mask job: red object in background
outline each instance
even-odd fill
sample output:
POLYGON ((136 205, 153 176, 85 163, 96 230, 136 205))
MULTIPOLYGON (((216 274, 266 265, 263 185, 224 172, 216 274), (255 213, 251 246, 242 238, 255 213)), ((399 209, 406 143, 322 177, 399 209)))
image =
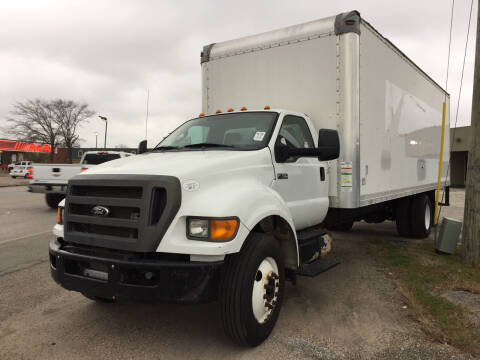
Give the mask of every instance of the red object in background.
POLYGON ((28 179, 33 179, 33 169, 34 168, 30 167, 28 169, 28 179))
MULTIPOLYGON (((37 144, 11 140, 0 140, 0 150, 4 150, 24 152, 31 152, 50 153, 51 149, 50 145, 46 144, 37 144)), ((56 148, 55 151, 56 153, 56 148)))

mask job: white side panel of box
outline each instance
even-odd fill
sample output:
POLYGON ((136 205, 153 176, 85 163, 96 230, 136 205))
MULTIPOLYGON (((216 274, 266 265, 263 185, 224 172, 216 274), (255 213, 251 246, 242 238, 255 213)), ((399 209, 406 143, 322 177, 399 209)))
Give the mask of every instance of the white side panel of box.
POLYGON ((368 25, 362 24, 360 42, 360 206, 366 205, 423 191, 434 189, 437 181, 441 140, 442 105, 445 100, 447 104, 443 169, 444 183, 449 157, 449 98, 442 89, 418 69, 390 44, 382 38, 368 25))
MULTIPOLYGON (((212 51, 213 55, 209 62, 202 63, 203 81, 203 112, 211 114, 220 109, 224 111, 230 107, 238 111, 243 105, 250 110, 263 109, 266 104, 273 108, 284 109, 306 113, 312 120, 318 129, 323 128, 337 129, 338 99, 336 89, 340 85, 337 81, 337 36, 326 34, 310 40, 296 41, 277 46, 242 53, 229 56, 215 57, 215 45, 212 51)), ((334 198, 337 193, 337 161, 331 161, 329 170, 330 176, 330 193, 334 198)))

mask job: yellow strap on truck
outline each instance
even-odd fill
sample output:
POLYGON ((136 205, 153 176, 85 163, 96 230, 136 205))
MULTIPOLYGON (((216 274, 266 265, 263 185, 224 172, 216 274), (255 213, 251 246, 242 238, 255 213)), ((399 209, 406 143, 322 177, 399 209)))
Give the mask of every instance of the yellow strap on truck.
POLYGON ((443 102, 442 124, 441 139, 440 151, 439 164, 438 176, 436 194, 435 201, 434 220, 434 224, 436 225, 438 221, 437 217, 438 215, 438 206, 440 190, 442 173, 443 158, 444 146, 445 127, 446 107, 446 102, 443 102))

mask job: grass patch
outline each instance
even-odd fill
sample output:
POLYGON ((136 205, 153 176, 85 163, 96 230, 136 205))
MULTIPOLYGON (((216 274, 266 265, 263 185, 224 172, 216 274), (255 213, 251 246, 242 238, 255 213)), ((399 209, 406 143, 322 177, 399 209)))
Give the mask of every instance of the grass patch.
POLYGON ((480 328, 472 326, 468 321, 465 309, 451 303, 440 295, 450 290, 466 290, 476 293, 480 293, 480 269, 463 264, 459 254, 447 256, 435 253, 433 240, 428 239, 419 243, 411 244, 400 242, 396 243, 384 240, 374 240, 370 242, 376 250, 380 262, 389 268, 396 280, 400 290, 406 298, 415 315, 422 325, 425 331, 441 342, 445 342, 476 355, 480 355, 480 328))

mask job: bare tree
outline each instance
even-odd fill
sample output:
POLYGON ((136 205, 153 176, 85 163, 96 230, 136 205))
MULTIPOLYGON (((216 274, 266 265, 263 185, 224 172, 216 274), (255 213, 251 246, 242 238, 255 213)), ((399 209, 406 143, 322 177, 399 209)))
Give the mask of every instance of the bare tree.
POLYGON ((53 162, 54 158, 55 149, 58 144, 59 136, 59 129, 55 120, 55 116, 50 106, 49 102, 38 99, 33 100, 28 100, 24 102, 18 102, 13 105, 14 109, 11 113, 12 117, 7 118, 8 127, 4 129, 5 133, 18 139, 23 141, 36 142, 50 145, 51 149, 50 156, 50 161, 53 162))
POLYGON ((81 123, 85 122, 96 113, 88 108, 88 104, 84 103, 79 103, 69 100, 57 99, 49 102, 49 107, 54 115, 54 120, 58 127, 60 136, 64 145, 67 149, 67 162, 72 163, 72 148, 77 145, 80 139, 78 133, 78 128, 81 123))

